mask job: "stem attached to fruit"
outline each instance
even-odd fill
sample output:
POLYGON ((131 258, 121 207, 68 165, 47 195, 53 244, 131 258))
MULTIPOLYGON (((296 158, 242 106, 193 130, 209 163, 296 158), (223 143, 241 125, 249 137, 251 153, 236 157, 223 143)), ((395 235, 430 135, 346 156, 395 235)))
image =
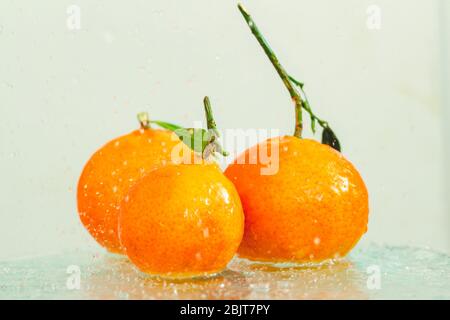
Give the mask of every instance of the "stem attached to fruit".
POLYGON ((310 116, 311 120, 311 125, 313 133, 315 133, 315 129, 314 124, 316 120, 319 124, 320 124, 322 128, 326 128, 328 127, 328 123, 317 116, 316 116, 312 110, 305 92, 303 89, 304 83, 300 82, 291 76, 289 74, 289 78, 291 82, 298 86, 303 96, 304 100, 303 108, 307 111, 310 116))
POLYGON ((304 101, 299 93, 295 87, 293 86, 289 76, 281 64, 273 51, 270 47, 268 43, 263 36, 248 12, 247 12, 239 2, 238 7, 240 11, 247 23, 253 34, 261 46, 276 70, 278 74, 282 80, 290 95, 295 105, 296 120, 295 127, 294 136, 301 138, 303 126, 302 117, 302 107, 304 107, 304 101))
POLYGON ((300 82, 288 74, 281 64, 273 51, 261 33, 250 15, 242 5, 238 3, 238 7, 240 11, 254 35, 278 73, 284 84, 288 90, 295 104, 296 118, 295 131, 294 136, 301 138, 303 126, 302 119, 302 107, 310 116, 311 124, 311 128, 314 134, 316 122, 324 129, 322 143, 328 144, 334 148, 340 151, 340 145, 336 136, 329 126, 328 122, 318 117, 312 110, 305 92, 303 88, 304 84, 300 82))
POLYGON ((158 126, 173 132, 187 145, 194 151, 201 153, 204 159, 208 158, 211 154, 219 153, 223 156, 227 156, 230 154, 223 149, 218 140, 219 136, 219 132, 217 129, 216 123, 213 116, 211 104, 207 95, 204 99, 204 107, 207 123, 207 130, 200 128, 186 128, 167 122, 155 120, 150 121, 147 112, 142 112, 137 115, 142 129, 150 128, 150 124, 155 124, 158 126))
POLYGON ((208 96, 205 96, 204 101, 204 106, 205 114, 207 122, 208 135, 208 140, 205 149, 202 156, 206 159, 210 154, 215 152, 219 153, 223 156, 227 156, 230 154, 224 150, 218 140, 219 136, 219 132, 217 129, 216 123, 213 116, 211 104, 208 96))
POLYGON ((149 116, 147 112, 142 112, 138 113, 137 117, 141 127, 141 129, 146 129, 150 128, 150 125, 151 121, 149 120, 149 116))

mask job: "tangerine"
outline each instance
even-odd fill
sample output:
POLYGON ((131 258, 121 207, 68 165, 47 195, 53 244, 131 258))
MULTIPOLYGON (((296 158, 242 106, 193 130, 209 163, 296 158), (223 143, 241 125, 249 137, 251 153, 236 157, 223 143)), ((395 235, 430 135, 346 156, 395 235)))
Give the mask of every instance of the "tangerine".
POLYGON ((239 196, 234 186, 223 174, 216 164, 203 162, 199 164, 191 164, 169 165, 150 172, 136 184, 122 202, 119 223, 119 233, 121 242, 129 259, 142 271, 151 274, 174 278, 192 277, 213 274, 222 271, 235 254, 243 236, 244 218, 239 196))
POLYGON ((356 168, 337 151, 327 145, 308 139, 300 139, 291 135, 269 139, 245 151, 226 169, 225 174, 235 185, 240 196, 245 215, 245 230, 243 240, 238 251, 240 256, 254 260, 277 262, 304 262, 319 261, 345 255, 358 241, 367 230, 368 216, 368 193, 365 185, 356 168), (265 165, 260 159, 259 150, 272 150, 273 143, 279 152, 279 170, 273 175, 262 175, 261 171, 265 165), (257 156, 256 164, 249 164, 248 160, 252 154, 257 156))
POLYGON ((294 137, 290 136, 271 138, 247 150, 241 155, 227 168, 225 173, 235 184, 240 195, 246 217, 244 238, 239 250, 240 255, 249 259, 282 262, 290 261, 297 262, 319 261, 345 255, 357 242, 367 229, 368 215, 368 193, 362 178, 352 164, 340 154, 341 146, 339 140, 327 121, 320 118, 314 113, 304 90, 304 84, 288 74, 262 34, 250 14, 242 5, 238 3, 238 8, 251 31, 276 70, 288 92, 295 106, 295 126, 294 137), (309 113, 313 134, 317 123, 322 127, 322 144, 308 139, 302 139, 303 123, 302 109, 309 113), (279 151, 270 157, 277 156, 277 171, 265 169, 265 152, 279 151))
POLYGON ((171 162, 171 151, 173 147, 179 144, 180 140, 173 132, 166 130, 153 129, 146 127, 139 129, 109 142, 94 153, 85 166, 79 180, 77 194, 78 210, 81 221, 97 242, 113 253, 119 253, 123 251, 120 244, 117 229, 121 201, 128 192, 131 186, 148 172, 171 162))

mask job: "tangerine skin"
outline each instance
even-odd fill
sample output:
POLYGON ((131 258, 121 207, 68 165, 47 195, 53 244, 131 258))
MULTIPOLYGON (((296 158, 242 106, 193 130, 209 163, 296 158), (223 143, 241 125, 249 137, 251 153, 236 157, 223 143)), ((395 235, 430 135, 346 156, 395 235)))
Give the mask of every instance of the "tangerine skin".
POLYGON ((123 253, 117 232, 120 203, 132 185, 147 173, 171 161, 171 149, 181 142, 171 131, 146 128, 134 131, 111 141, 95 152, 85 166, 79 180, 77 191, 78 213, 83 224, 98 243, 113 253, 123 253))
POLYGON ((362 235, 367 231, 368 215, 368 192, 360 175, 353 165, 344 158, 342 154, 328 146, 309 139, 301 139, 290 136, 269 139, 245 151, 226 169, 225 174, 235 185, 239 193, 245 213, 245 228, 244 237, 238 252, 239 256, 253 260, 276 262, 292 262, 296 263, 315 262, 344 256, 354 247, 362 235), (242 164, 242 157, 248 157, 262 146, 269 150, 274 142, 279 149, 279 171, 272 175, 260 175, 263 166, 257 157, 256 164, 242 164))
POLYGON ((151 172, 132 188, 122 204, 119 222, 119 231, 121 242, 129 259, 143 272, 169 278, 183 278, 210 275, 222 271, 235 254, 242 239, 244 227, 244 216, 239 196, 234 186, 223 174, 217 164, 170 165, 151 172))

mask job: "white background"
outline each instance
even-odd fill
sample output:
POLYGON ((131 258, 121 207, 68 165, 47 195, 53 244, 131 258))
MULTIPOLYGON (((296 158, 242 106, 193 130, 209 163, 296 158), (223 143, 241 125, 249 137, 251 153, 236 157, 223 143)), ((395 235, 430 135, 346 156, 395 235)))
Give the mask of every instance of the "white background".
MULTIPOLYGON (((203 118, 202 99, 206 94, 211 97, 217 121, 221 128, 278 128, 284 133, 291 133, 293 126, 293 108, 284 87, 245 24, 233 1, 216 0, 176 1, 87 1, 47 1, 1 0, 0 9, 0 258, 50 253, 96 246, 79 222, 76 210, 76 184, 83 165, 94 151, 109 140, 137 128, 135 114, 142 110, 149 110, 152 117, 189 125, 203 118), (73 3, 81 7, 81 29, 73 32, 66 27, 67 7, 73 3)), ((445 132, 444 123, 449 120, 449 27, 450 5, 444 0, 396 0, 288 1, 250 0, 244 2, 287 69, 305 83, 311 103, 317 112, 332 123, 342 142, 345 156, 355 164, 366 181, 370 196, 370 228, 361 244, 373 242, 395 245, 429 246, 438 250, 450 252, 449 173, 445 171, 445 159, 450 160, 448 151, 450 130, 445 132), (380 30, 369 30, 366 26, 368 5, 379 5, 382 14, 380 30)))

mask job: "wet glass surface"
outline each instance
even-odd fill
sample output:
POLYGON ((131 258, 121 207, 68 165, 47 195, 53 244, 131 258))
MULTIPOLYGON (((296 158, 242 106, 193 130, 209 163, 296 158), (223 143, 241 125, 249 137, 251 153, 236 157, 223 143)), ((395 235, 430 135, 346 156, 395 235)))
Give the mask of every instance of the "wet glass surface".
POLYGON ((347 258, 333 263, 311 266, 277 266, 251 262, 236 258, 229 264, 229 268, 220 274, 210 278, 183 280, 167 280, 150 277, 140 272, 124 257, 101 252, 74 251, 63 254, 5 261, 0 261, 0 299, 396 299, 450 299, 450 256, 427 249, 370 245, 364 248, 355 249, 347 258))

